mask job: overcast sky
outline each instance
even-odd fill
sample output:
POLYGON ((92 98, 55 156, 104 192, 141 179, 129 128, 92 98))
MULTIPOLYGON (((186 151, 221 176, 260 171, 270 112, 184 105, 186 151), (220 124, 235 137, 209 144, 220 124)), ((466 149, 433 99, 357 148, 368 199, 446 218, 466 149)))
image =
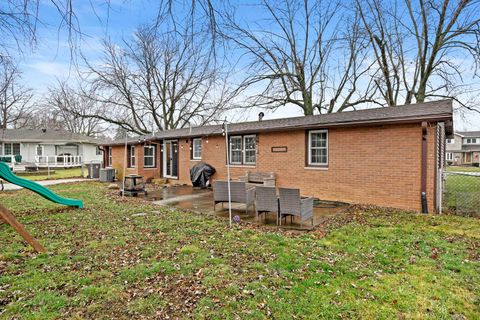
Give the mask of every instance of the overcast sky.
MULTIPOLYGON (((102 47, 101 42, 106 36, 117 42, 121 42, 123 38, 129 38, 138 26, 151 22, 157 13, 158 1, 140 0, 109 0, 110 7, 107 7, 105 0, 76 1, 76 14, 81 27, 82 39, 77 42, 78 46, 91 63, 99 63, 102 47)), ((71 47, 68 42, 68 36, 63 32, 59 32, 59 17, 56 10, 48 0, 41 1, 40 16, 45 24, 39 26, 38 46, 32 51, 23 53, 20 64, 23 71, 23 78, 28 85, 35 89, 39 95, 45 94, 48 87, 58 78, 63 80, 74 78, 75 70, 71 60, 71 47)), ((455 124, 456 130, 480 130, 480 116, 474 112, 468 113, 455 112, 455 124)), ((276 118, 302 115, 302 109, 293 107, 284 107, 274 111, 265 111, 267 118, 276 118)), ((254 109, 244 116, 243 119, 255 120, 259 111, 254 109)), ((254 10, 250 10, 247 5, 239 14, 255 15, 254 10)), ((480 81, 477 77, 476 81, 480 81)))

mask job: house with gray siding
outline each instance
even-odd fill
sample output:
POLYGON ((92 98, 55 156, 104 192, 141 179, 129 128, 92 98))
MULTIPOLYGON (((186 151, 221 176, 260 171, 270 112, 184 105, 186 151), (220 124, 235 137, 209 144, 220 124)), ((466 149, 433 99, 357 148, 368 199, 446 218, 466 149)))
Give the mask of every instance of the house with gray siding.
POLYGON ((84 163, 101 162, 103 158, 102 152, 98 146, 99 142, 96 138, 89 137, 63 130, 44 129, 40 130, 32 129, 0 129, 0 159, 12 165, 22 166, 49 167, 76 167, 80 166, 84 163))
POLYGON ((480 131, 463 131, 461 132, 455 132, 452 138, 446 140, 446 158, 447 164, 452 165, 474 165, 478 166, 480 162, 480 131))

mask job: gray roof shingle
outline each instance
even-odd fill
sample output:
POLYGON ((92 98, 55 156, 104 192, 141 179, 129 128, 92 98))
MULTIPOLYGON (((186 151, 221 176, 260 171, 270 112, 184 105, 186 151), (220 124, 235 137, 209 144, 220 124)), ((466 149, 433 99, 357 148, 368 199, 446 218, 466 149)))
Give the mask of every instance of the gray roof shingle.
POLYGON ((63 143, 81 143, 98 144, 102 143, 102 142, 92 137, 89 137, 64 130, 51 130, 47 129, 46 131, 34 129, 0 129, 0 141, 7 142, 40 142, 63 143))
POLYGON ((480 137, 480 131, 459 131, 457 132, 456 133, 464 137, 480 137))
MULTIPOLYGON (((405 121, 418 121, 439 120, 448 122, 448 135, 452 130, 452 100, 442 100, 409 105, 359 110, 327 114, 286 118, 228 124, 228 129, 230 134, 242 134, 269 131, 280 131, 309 128, 324 128, 338 126, 346 126, 379 123, 395 123, 405 121)), ((154 134, 134 137, 128 139, 129 144, 145 140, 153 140, 175 138, 182 138, 217 135, 222 133, 222 125, 208 125, 206 126, 177 129, 158 132, 154 134)), ((113 145, 125 143, 125 140, 120 139, 107 144, 108 145, 113 145)))

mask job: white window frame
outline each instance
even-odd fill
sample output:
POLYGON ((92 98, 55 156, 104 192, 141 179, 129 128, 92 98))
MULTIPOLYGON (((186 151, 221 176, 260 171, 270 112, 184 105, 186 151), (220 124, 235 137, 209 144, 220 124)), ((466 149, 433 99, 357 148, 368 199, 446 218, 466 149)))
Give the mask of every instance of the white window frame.
POLYGON ((129 163, 131 168, 137 167, 136 166, 136 160, 135 151, 135 147, 136 146, 133 145, 129 146, 130 150, 130 161, 129 163))
POLYGON ((465 142, 463 143, 468 144, 475 144, 479 143, 476 141, 479 139, 475 138, 464 138, 465 140, 465 142), (470 143, 469 141, 470 139, 470 143))
POLYGON ((454 144, 454 139, 446 139, 447 144, 454 144))
POLYGON ((192 159, 195 160, 201 160, 202 158, 202 139, 200 138, 196 138, 192 139, 192 159), (195 141, 196 142, 199 142, 198 149, 200 150, 197 150, 195 141), (199 156, 196 156, 196 152, 199 151, 199 156))
POLYGON ((446 160, 449 161, 453 161, 453 153, 449 152, 447 152, 446 155, 446 160))
POLYGON ((19 143, 4 143, 4 147, 3 150, 5 153, 5 147, 6 145, 10 145, 11 153, 7 155, 17 155, 14 152, 14 148, 13 146, 18 144, 19 148, 19 153, 17 154, 21 154, 21 144, 19 143))
POLYGON ((256 149, 257 151, 256 142, 256 135, 254 134, 250 134, 252 135, 244 135, 242 141, 242 151, 243 155, 242 160, 243 160, 243 164, 248 165, 256 165, 256 149), (247 151, 245 142, 246 138, 253 138, 255 147, 253 148, 255 149, 249 149, 249 151, 251 151, 253 150, 255 154, 255 161, 253 162, 247 162, 246 159, 246 151, 247 151))
POLYGON ((144 168, 155 168, 156 166, 156 158, 155 160, 156 150, 155 145, 145 145, 143 150, 144 152, 144 168), (153 159, 153 164, 151 165, 145 165, 145 160, 147 157, 153 159), (147 156, 145 152, 146 149, 151 149, 153 150, 153 154, 147 156))
POLYGON ((230 136, 229 139, 229 158, 230 164, 235 165, 242 165, 243 153, 243 139, 241 135, 238 135, 234 136, 230 136), (240 162, 233 162, 232 159, 233 159, 232 154, 233 151, 240 151, 241 155, 240 160, 240 162), (232 147, 232 139, 240 139, 240 150, 237 149, 233 150, 232 147))
POLYGON ((36 146, 35 155, 38 156, 44 156, 44 146, 39 144, 36 146), (41 154, 38 154, 39 146, 41 149, 41 154))
POLYGON ((324 130, 312 130, 308 131, 308 162, 307 162, 309 166, 328 166, 329 160, 329 133, 327 129, 322 129, 324 130), (312 149, 311 142, 312 142, 311 138, 313 133, 326 133, 326 147, 315 147, 315 149, 326 149, 326 162, 324 163, 312 163, 312 149))
POLYGON ((108 150, 108 167, 111 167, 113 163, 112 148, 113 147, 109 147, 108 150))

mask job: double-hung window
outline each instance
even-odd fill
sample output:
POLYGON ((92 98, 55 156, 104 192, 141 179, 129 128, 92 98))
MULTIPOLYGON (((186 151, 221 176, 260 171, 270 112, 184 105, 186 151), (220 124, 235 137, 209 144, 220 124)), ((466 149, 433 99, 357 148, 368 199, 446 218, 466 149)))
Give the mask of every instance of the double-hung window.
POLYGON ((136 147, 132 145, 131 147, 130 145, 130 156, 129 154, 130 158, 129 160, 130 167, 135 167, 136 165, 135 148, 136 147))
POLYGON ((449 152, 447 153, 446 154, 446 160, 449 161, 453 161, 453 153, 449 152))
POLYGON ((233 164, 242 164, 242 137, 240 136, 233 136, 231 137, 230 138, 230 163, 233 164))
POLYGON ((44 147, 41 145, 37 145, 36 150, 36 155, 39 156, 43 156, 44 152, 44 147))
POLYGON ((155 146, 153 145, 147 145, 149 146, 144 146, 144 167, 155 167, 155 146))
POLYGON ((243 163, 246 164, 251 165, 255 165, 256 163, 256 136, 254 135, 247 135, 243 137, 243 154, 244 152, 243 163))
POLYGON ((313 130, 308 132, 308 165, 317 166, 324 166, 328 165, 328 130, 313 130))
POLYGON ((195 160, 201 160, 202 156, 202 139, 200 138, 194 138, 192 141, 192 159, 195 160))
POLYGON ((229 149, 230 164, 239 165, 256 165, 256 135, 246 135, 244 136, 231 136, 230 139, 230 151, 229 149))

